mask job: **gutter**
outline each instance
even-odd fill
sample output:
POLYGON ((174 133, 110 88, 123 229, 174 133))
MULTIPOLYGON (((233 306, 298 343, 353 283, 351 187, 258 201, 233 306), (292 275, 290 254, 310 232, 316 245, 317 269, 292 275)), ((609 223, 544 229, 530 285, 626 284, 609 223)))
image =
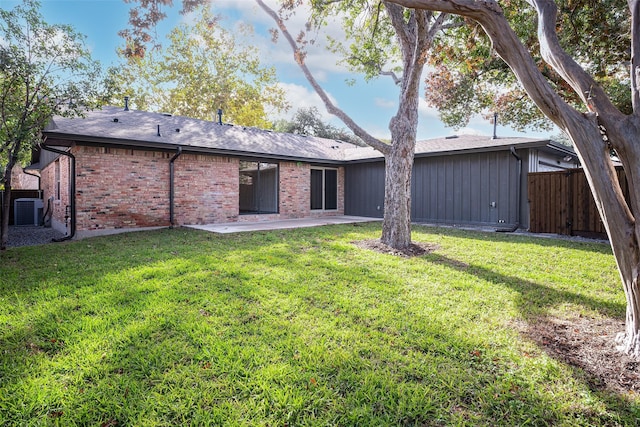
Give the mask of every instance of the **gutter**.
POLYGON ((36 177, 38 180, 38 192, 41 192, 41 176, 30 172, 25 168, 23 166, 22 171, 24 174, 36 177))
POLYGON ((46 145, 44 142, 40 142, 40 147, 44 150, 69 157, 70 161, 70 212, 70 218, 71 232, 65 237, 58 239, 53 239, 54 242, 60 242, 73 239, 76 232, 76 193, 76 159, 70 152, 62 151, 46 145))
POLYGON ((175 155, 171 158, 169 163, 170 183, 169 205, 170 211, 170 228, 174 228, 175 224, 174 213, 175 187, 174 180, 174 163, 177 159, 182 153, 182 148, 178 147, 175 155))
POLYGON ((517 153, 514 146, 510 146, 510 151, 511 155, 517 160, 518 165, 517 170, 518 178, 518 182, 516 192, 516 221, 515 225, 511 228, 504 228, 495 230, 498 232, 513 232, 517 230, 520 226, 520 215, 521 197, 522 175, 522 159, 517 153))
MULTIPOLYGON (((22 171, 24 174, 36 177, 38 180, 38 190, 39 198, 42 198, 43 194, 42 195, 41 182, 41 176, 37 174, 30 172, 24 167, 23 166, 22 171)), ((47 215, 49 214, 50 210, 50 199, 47 204, 47 208, 45 212, 42 217, 42 220, 38 223, 42 226, 45 224, 47 215)))

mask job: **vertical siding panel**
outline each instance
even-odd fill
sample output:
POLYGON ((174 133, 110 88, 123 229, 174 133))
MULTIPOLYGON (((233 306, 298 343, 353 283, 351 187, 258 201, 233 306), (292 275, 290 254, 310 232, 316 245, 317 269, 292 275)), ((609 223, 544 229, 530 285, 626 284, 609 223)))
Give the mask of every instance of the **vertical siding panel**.
POLYGON ((437 176, 438 182, 437 189, 436 187, 435 191, 437 195, 436 204, 436 214, 434 218, 438 220, 445 217, 446 207, 446 170, 443 163, 444 163, 442 159, 438 159, 437 162, 438 178, 437 176))
POLYGON ((498 169, 499 178, 497 183, 498 199, 498 213, 497 217, 498 221, 503 221, 503 223, 510 223, 511 199, 511 190, 510 192, 511 184, 510 174, 511 162, 509 161, 510 154, 505 152, 506 153, 498 153, 499 158, 498 169))
POLYGON ((350 165, 346 167, 345 176, 345 213, 349 215, 355 215, 379 218, 383 217, 384 187, 384 162, 367 163, 350 165), (377 206, 381 206, 381 210, 377 210, 377 206))
POLYGON ((496 203, 495 207, 492 206, 489 210, 489 214, 488 223, 497 223, 497 203, 499 203, 497 191, 498 172, 497 155, 498 154, 494 154, 489 157, 490 161, 489 169, 490 177, 489 187, 491 203, 496 203))
POLYGON ((444 215, 443 220, 452 220, 454 213, 454 169, 453 162, 451 156, 446 156, 443 163, 445 171, 446 180, 445 187, 445 204, 444 215))
POLYGON ((465 156, 462 166, 461 183, 461 193, 460 220, 464 222, 471 221, 471 196, 472 198, 471 189, 471 160, 470 156, 465 156))
POLYGON ((439 172, 437 163, 433 159, 429 158, 428 160, 428 164, 430 176, 430 184, 428 188, 429 192, 428 194, 430 201, 427 218, 430 220, 434 220, 437 216, 438 208, 438 187, 440 184, 438 180, 438 176, 439 172))
POLYGON ((482 222, 482 181, 481 176, 482 166, 480 158, 476 158, 470 165, 470 184, 469 188, 470 194, 470 206, 469 221, 482 222))

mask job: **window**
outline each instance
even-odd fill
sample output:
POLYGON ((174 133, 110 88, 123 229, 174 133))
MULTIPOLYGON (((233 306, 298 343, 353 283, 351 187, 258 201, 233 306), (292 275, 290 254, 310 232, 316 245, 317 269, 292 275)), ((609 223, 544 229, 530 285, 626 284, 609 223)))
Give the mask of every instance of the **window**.
POLYGON ((54 180, 55 180, 54 185, 55 200, 60 200, 61 198, 61 180, 60 165, 60 161, 61 160, 57 159, 54 164, 54 175, 55 173, 54 180))
POLYGON ((337 205, 338 194, 337 187, 337 169, 311 169, 311 210, 337 210, 337 205))
POLYGON ((240 161, 239 192, 239 206, 240 214, 278 213, 278 164, 260 162, 240 161))

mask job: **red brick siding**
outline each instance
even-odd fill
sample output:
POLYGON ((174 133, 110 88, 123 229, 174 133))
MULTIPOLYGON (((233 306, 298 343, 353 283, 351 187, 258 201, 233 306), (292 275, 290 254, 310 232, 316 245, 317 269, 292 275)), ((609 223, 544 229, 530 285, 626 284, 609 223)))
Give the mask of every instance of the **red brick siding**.
POLYGON ((310 168, 308 164, 292 162, 281 162, 279 169, 279 210, 281 218, 302 218, 310 215, 310 168))
MULTIPOLYGON (((169 226, 169 162, 176 153, 84 146, 75 146, 72 151, 76 158, 76 190, 77 231, 88 231, 161 226, 169 226)), ((174 163, 175 198, 174 203, 174 221, 179 225, 268 220, 314 216, 340 215, 344 213, 344 168, 338 168, 338 211, 310 212, 310 165, 299 162, 279 162, 279 213, 263 215, 239 215, 239 159, 209 155, 181 154, 174 163)), ((62 155, 59 159, 61 174, 61 200, 54 201, 54 219, 64 224, 65 208, 69 203, 69 158, 62 155)), ((55 163, 42 170, 42 184, 45 200, 55 193, 55 163)))
POLYGON ((49 204, 49 198, 53 198, 50 207, 52 212, 51 215, 54 222, 57 222, 60 227, 64 228, 66 221, 65 217, 67 208, 70 204, 69 184, 70 160, 67 156, 60 156, 58 160, 52 163, 41 171, 41 185, 43 192, 44 206, 45 212, 49 204), (56 193, 55 188, 56 180, 55 176, 56 162, 58 162, 60 170, 60 199, 56 199, 56 193))
POLYGON ((19 165, 15 165, 12 171, 11 184, 11 188, 17 190, 38 190, 38 178, 34 176, 27 174, 23 173, 23 168, 19 165))
POLYGON ((73 152, 76 157, 76 192, 77 230, 95 230, 160 226, 169 226, 169 160, 172 153, 81 146, 74 148, 73 152))
POLYGON ((175 185, 175 201, 174 208, 176 224, 199 224, 233 222, 237 220, 239 212, 239 159, 206 155, 182 154, 176 161, 174 165, 175 185))

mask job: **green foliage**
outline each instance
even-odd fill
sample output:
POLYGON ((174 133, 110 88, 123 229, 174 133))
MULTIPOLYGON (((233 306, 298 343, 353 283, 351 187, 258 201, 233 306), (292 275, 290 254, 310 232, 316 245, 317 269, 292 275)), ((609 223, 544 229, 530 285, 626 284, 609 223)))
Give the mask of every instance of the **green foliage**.
MULTIPOLYGON (((0 186, 10 191, 13 166, 27 163, 30 159, 32 150, 40 139, 40 133, 52 115, 77 116, 88 109, 98 106, 100 99, 100 68, 98 63, 92 60, 89 52, 84 45, 84 37, 68 25, 51 25, 45 22, 39 12, 39 3, 33 0, 26 0, 12 10, 0 9, 0 167, 3 173, 0 177, 0 186)), ((4 220, 0 232, 0 249, 5 247, 8 222, 9 197, 2 207, 4 220)))
POLYGON ((362 74, 366 80, 377 78, 384 72, 403 73, 402 58, 397 41, 397 35, 390 21, 382 1, 356 0, 335 2, 317 1, 312 2, 314 15, 312 21, 316 27, 333 23, 339 18, 346 39, 342 40, 328 36, 328 46, 332 52, 341 54, 343 64, 351 70, 362 74))
MULTIPOLYGON (((283 90, 278 87, 274 68, 261 66, 258 52, 254 47, 242 45, 232 34, 221 26, 219 17, 213 15, 207 6, 196 11, 197 21, 192 24, 182 24, 171 31, 167 39, 167 44, 147 51, 143 57, 121 55, 126 62, 110 71, 112 79, 119 87, 118 98, 128 94, 138 109, 163 112, 207 120, 215 120, 219 108, 223 109, 225 121, 247 126, 270 127, 269 117, 275 112, 288 109, 283 90)), ((241 30, 246 33, 250 31, 248 27, 241 30)))
MULTIPOLYGON (((30 156, 30 150, 38 141, 40 132, 53 113, 68 116, 76 115, 97 104, 100 72, 99 64, 91 59, 89 51, 84 47, 84 37, 68 25, 48 25, 39 13, 39 2, 27 0, 12 10, 0 9, 0 91, 0 145, 0 162, 11 167, 17 162, 24 163, 30 156)), ((4 178, 6 182, 10 167, 7 169, 4 178)))
POLYGON ((519 332, 515 324, 534 324, 542 318, 624 318, 625 301, 609 246, 415 226, 413 240, 438 245, 436 252, 410 260, 359 248, 351 242, 379 237, 379 224, 224 235, 181 229, 133 233, 37 247, 14 248, 0 255, 0 423, 4 426, 35 425, 132 425, 141 426, 194 425, 273 426, 296 425, 338 426, 408 425, 511 426, 521 425, 594 426, 636 425, 640 412, 637 394, 619 395, 600 389, 585 372, 554 358, 519 332))
POLYGON ((301 108, 297 110, 292 120, 279 120, 274 125, 274 130, 281 132, 314 136, 324 138, 340 140, 360 145, 363 144, 361 140, 347 130, 338 128, 322 121, 319 110, 314 106, 309 108, 301 108))
MULTIPOLYGON (((439 109, 443 120, 449 125, 459 127, 466 125, 473 114, 480 113, 490 116, 495 112, 500 112, 501 120, 522 131, 527 128, 540 129, 550 129, 550 123, 539 111, 526 95, 505 63, 493 54, 487 37, 475 22, 468 21, 465 26, 451 29, 445 37, 439 38, 432 61, 435 68, 427 77, 426 98, 429 104, 439 109)), ((558 0, 557 4, 559 12, 557 30, 562 47, 602 85, 618 108, 625 113, 631 112, 631 96, 628 74, 630 22, 627 2, 623 0, 598 1, 594 0, 558 0)), ((539 53, 535 13, 525 0, 508 0, 500 3, 506 17, 523 42, 529 49, 540 70, 557 92, 578 109, 585 108, 572 88, 545 64, 539 53)))

